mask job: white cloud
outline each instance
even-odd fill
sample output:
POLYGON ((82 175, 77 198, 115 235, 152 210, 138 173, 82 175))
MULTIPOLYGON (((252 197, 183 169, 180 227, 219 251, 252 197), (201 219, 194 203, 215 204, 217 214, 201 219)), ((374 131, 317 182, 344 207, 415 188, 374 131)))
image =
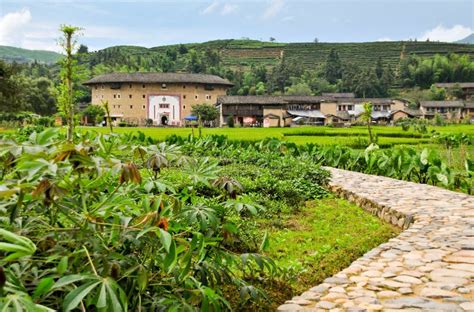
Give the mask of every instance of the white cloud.
POLYGON ((224 16, 234 12, 238 9, 238 5, 229 3, 221 4, 220 1, 214 1, 208 6, 203 10, 201 12, 202 15, 205 15, 217 12, 224 16))
POLYGON ((262 18, 265 19, 269 19, 274 17, 283 9, 285 4, 283 0, 272 0, 270 3, 270 4, 265 10, 263 13, 262 18))
POLYGON ((238 6, 235 4, 226 4, 222 7, 221 11, 221 15, 226 15, 231 13, 237 10, 238 6))
POLYGON ((394 41, 394 40, 388 37, 383 37, 376 40, 376 41, 380 42, 393 41, 394 41))
POLYGON ((442 25, 438 25, 438 26, 426 32, 420 37, 417 39, 422 40, 426 40, 448 42, 456 41, 464 38, 468 36, 474 32, 472 28, 461 25, 456 25, 450 28, 447 28, 442 25))
POLYGON ((203 10, 202 9, 201 14, 205 15, 208 14, 212 13, 216 11, 220 4, 219 1, 213 1, 210 5, 203 10))
POLYGON ((32 17, 30 11, 27 9, 23 9, 15 12, 8 13, 2 17, 0 17, 0 44, 5 45, 20 45, 24 37, 24 31, 30 22, 32 17))

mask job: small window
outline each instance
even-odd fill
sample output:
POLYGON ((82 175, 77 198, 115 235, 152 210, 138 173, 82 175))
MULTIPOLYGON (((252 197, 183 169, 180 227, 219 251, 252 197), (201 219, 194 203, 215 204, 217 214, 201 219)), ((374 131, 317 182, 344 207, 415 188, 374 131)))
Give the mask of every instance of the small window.
POLYGON ((142 109, 145 109, 147 107, 144 105, 143 104, 142 109))
POLYGON ((116 98, 116 94, 114 94, 113 96, 114 100, 116 98))
POLYGON ((98 88, 98 86, 95 86, 95 90, 99 89, 98 88))
POLYGON ((101 95, 102 100, 104 97, 104 95, 101 95))
POLYGON ((206 99, 209 100, 211 99, 211 95, 206 95, 206 99))
POLYGON ((101 89, 104 89, 104 85, 101 85, 101 89))
POLYGON ((183 109, 186 109, 186 107, 187 106, 183 105, 183 109))
POLYGON ((132 88, 132 84, 129 84, 129 88, 132 88))
POLYGON ((198 95, 195 95, 195 99, 197 100, 198 99, 198 95))
POLYGON ((167 86, 164 82, 161 86, 162 89, 167 89, 167 86))
POLYGON ((121 105, 118 105, 119 110, 121 107, 121 105))
POLYGON ((113 105, 114 110, 116 107, 116 105, 113 105))
POLYGON ((133 109, 133 105, 130 105, 130 109, 133 109))
POLYGON ((142 88, 145 88, 145 84, 144 85, 143 83, 142 88))
POLYGON ((142 98, 146 98, 145 93, 144 95, 143 93, 142 98))
POLYGON ((169 104, 159 104, 159 108, 165 108, 165 109, 169 108, 169 104))
POLYGON ((121 96, 119 93, 117 96, 120 100, 121 96))
POLYGON ((186 85, 183 85, 183 89, 186 89, 186 85))
POLYGON ((195 89, 198 89, 198 85, 197 86, 196 84, 195 89))
POLYGON ((132 94, 129 94, 129 98, 131 99, 132 98, 132 94))
POLYGON ((183 95, 183 99, 186 99, 186 95, 183 95))

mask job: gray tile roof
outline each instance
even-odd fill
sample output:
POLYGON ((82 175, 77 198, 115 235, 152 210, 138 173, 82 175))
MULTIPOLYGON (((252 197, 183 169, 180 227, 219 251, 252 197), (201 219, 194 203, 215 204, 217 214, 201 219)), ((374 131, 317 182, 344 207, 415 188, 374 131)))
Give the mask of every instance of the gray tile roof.
POLYGON ((355 96, 355 94, 351 92, 349 93, 322 93, 322 96, 326 97, 341 98, 354 98, 355 96))
POLYGON ((420 101, 420 106, 423 107, 449 107, 460 108, 464 107, 464 105, 462 101, 420 101))
POLYGON ((84 85, 89 85, 107 83, 184 83, 211 84, 232 86, 233 84, 226 79, 220 77, 215 75, 185 73, 151 73, 138 72, 134 73, 115 73, 100 75, 95 77, 90 80, 85 82, 84 85))
POLYGON ((457 85, 462 88, 474 88, 474 82, 460 82, 458 83, 435 83, 436 88, 437 87, 444 88, 451 88, 456 86, 457 85))

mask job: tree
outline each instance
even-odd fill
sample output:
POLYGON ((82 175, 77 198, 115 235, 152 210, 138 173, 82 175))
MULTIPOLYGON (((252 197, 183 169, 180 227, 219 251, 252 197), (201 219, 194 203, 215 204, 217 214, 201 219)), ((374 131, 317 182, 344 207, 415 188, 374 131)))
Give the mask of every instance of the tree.
POLYGON ((228 127, 230 128, 234 128, 235 124, 234 117, 233 115, 229 115, 227 118, 226 122, 228 127))
POLYGON ((379 92, 378 91, 379 86, 378 84, 378 80, 375 73, 373 69, 366 69, 365 71, 361 72, 358 76, 356 80, 356 84, 355 91, 357 95, 364 98, 367 97, 377 97, 379 92))
POLYGON ((199 121, 208 122, 213 121, 217 119, 219 115, 219 110, 214 106, 207 104, 197 104, 192 107, 192 115, 197 116, 199 121))
POLYGON ((106 113, 103 107, 102 107, 98 105, 94 105, 90 104, 82 113, 82 116, 86 117, 88 123, 100 123, 104 118, 106 113))
POLYGON ((446 90, 443 88, 439 88, 437 87, 433 84, 430 89, 430 96, 432 100, 445 100, 446 98, 446 90))
POLYGON ((291 95, 306 96, 312 95, 312 91, 308 84, 304 82, 298 82, 291 85, 291 86, 287 88, 286 93, 287 95, 291 95))
POLYGON ((8 64, 0 60, 0 112, 15 112, 20 111, 25 109, 24 104, 25 104, 22 98, 23 93, 22 92, 23 88, 21 83, 16 74, 19 72, 19 67, 15 64, 8 64))
POLYGON ((316 36, 313 41, 314 43, 318 43, 319 41, 319 40, 316 36))
POLYGON ((379 57, 376 63, 375 72, 378 79, 381 79, 384 70, 381 57, 379 57))
POLYGON ((325 74, 326 80, 333 84, 337 82, 337 80, 342 78, 342 68, 340 60, 338 54, 335 50, 335 48, 331 49, 327 59, 326 65, 326 69, 325 74))
POLYGON ((24 77, 23 89, 22 91, 24 94, 25 102, 31 109, 34 112, 41 115, 53 115, 56 111, 56 99, 51 93, 53 86, 52 81, 45 77, 42 77, 34 79, 30 77, 24 77))
POLYGON ((372 116, 373 107, 371 103, 369 102, 364 102, 363 105, 364 110, 361 116, 362 120, 366 122, 368 130, 369 138, 371 144, 374 143, 372 132, 371 130, 372 116))
POLYGON ((269 38, 270 42, 274 42, 276 39, 273 37, 271 37, 269 38))
POLYGON ((382 75, 380 79, 380 83, 384 91, 383 93, 385 93, 382 95, 386 95, 388 94, 388 90, 393 83, 394 81, 394 76, 390 65, 387 66, 387 67, 383 69, 383 71, 382 75))
POLYGON ((68 25, 63 25, 59 28, 63 35, 60 43, 64 50, 66 56, 62 61, 62 68, 60 74, 61 82, 58 88, 58 110, 66 116, 68 126, 67 137, 67 141, 72 141, 74 132, 74 83, 77 73, 77 60, 74 59, 73 55, 75 48, 76 40, 75 42, 75 37, 80 28, 68 25))
POLYGON ((77 54, 86 54, 90 51, 88 51, 88 47, 85 45, 81 44, 78 49, 77 52, 77 54))

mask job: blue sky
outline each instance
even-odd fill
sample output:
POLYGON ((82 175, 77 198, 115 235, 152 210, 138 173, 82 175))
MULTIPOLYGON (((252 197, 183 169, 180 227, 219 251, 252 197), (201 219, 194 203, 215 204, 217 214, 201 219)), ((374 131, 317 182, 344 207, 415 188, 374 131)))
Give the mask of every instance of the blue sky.
POLYGON ((101 0, 0 0, 0 45, 10 45, 33 49, 57 50, 58 28, 60 24, 70 24, 84 28, 79 42, 88 45, 93 50, 115 45, 139 45, 149 47, 176 43, 201 42, 210 40, 248 37, 253 39, 268 40, 271 36, 282 42, 302 42, 313 41, 315 37, 324 42, 353 42, 408 39, 450 41, 460 40, 474 31, 474 0, 407 0, 403 1, 373 0, 328 0, 324 1, 272 0, 235 1, 213 0, 183 0, 169 1, 153 0, 123 1, 101 0))

